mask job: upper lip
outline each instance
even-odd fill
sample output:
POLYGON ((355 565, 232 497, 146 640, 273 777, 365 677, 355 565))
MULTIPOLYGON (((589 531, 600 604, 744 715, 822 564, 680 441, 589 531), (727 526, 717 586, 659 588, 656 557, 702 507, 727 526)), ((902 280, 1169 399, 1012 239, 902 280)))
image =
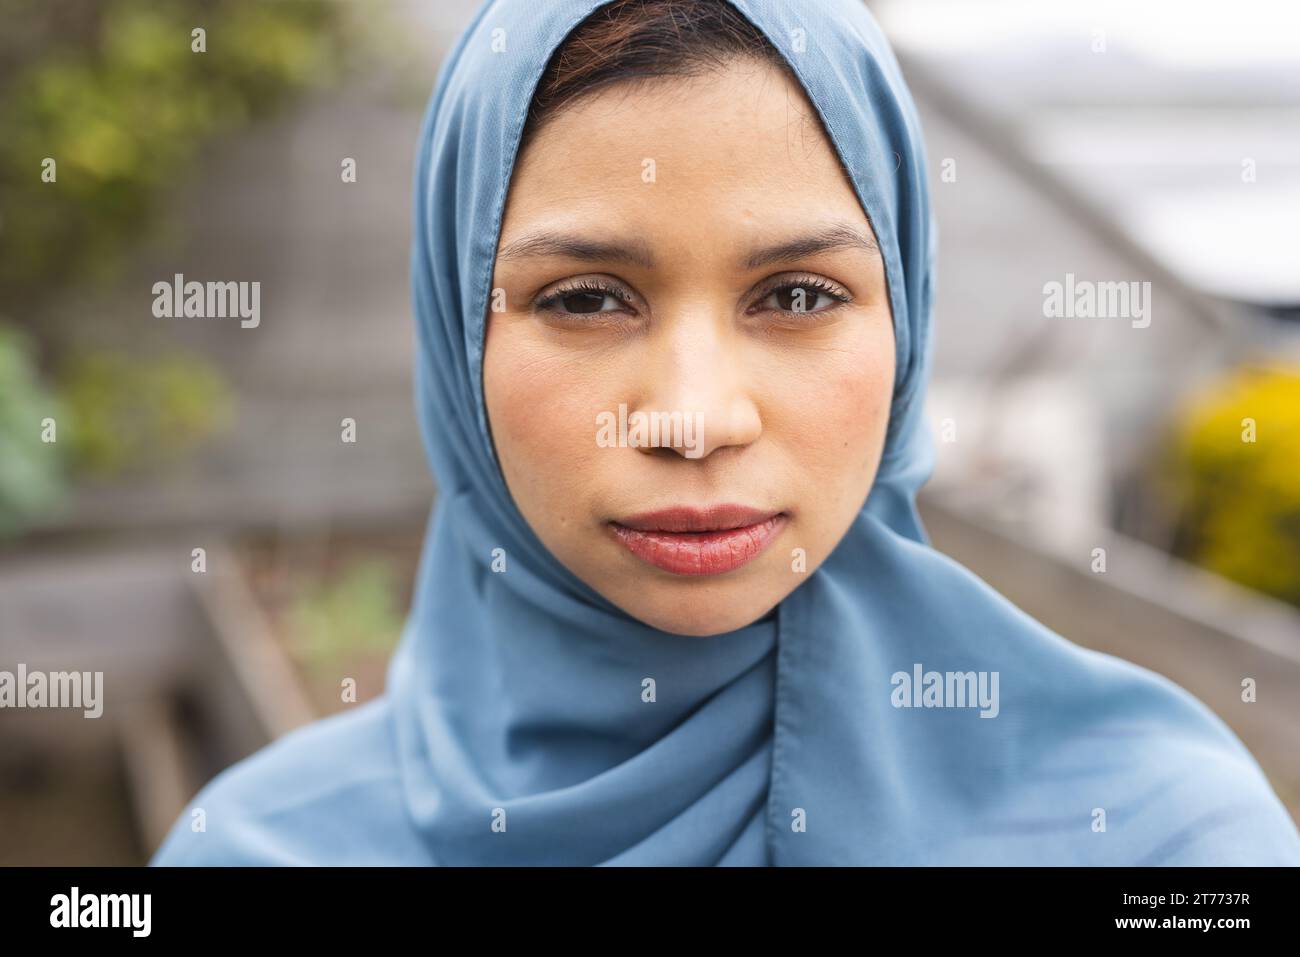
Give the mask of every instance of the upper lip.
POLYGON ((643 513, 616 520, 616 524, 641 531, 682 532, 704 532, 730 530, 759 524, 782 514, 779 510, 767 510, 732 504, 722 504, 703 507, 678 506, 643 513))

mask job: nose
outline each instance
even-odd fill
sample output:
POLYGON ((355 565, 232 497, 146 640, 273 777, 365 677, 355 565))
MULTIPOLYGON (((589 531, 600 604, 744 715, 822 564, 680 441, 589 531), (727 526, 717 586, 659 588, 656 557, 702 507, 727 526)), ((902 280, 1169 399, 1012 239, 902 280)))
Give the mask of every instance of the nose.
POLYGON ((648 354, 640 372, 637 401, 630 403, 632 410, 659 422, 659 429, 649 429, 650 441, 638 447, 644 454, 677 454, 685 458, 703 459, 722 449, 742 447, 753 443, 762 432, 762 421, 754 397, 755 383, 745 367, 742 344, 731 330, 721 328, 711 317, 679 317, 646 341, 648 354))

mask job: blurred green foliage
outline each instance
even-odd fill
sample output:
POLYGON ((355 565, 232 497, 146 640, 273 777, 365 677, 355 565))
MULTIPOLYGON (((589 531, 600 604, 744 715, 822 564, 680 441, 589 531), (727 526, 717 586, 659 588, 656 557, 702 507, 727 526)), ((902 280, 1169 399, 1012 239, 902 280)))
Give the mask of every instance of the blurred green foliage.
POLYGON ((87 475, 107 477, 129 470, 150 469, 176 462, 208 438, 228 428, 234 419, 234 399, 223 377, 206 361, 182 352, 154 356, 133 356, 118 352, 103 351, 72 356, 65 364, 57 380, 67 413, 64 429, 69 441, 73 466, 87 475))
POLYGON ((395 647, 404 622, 404 611, 400 603, 400 580, 392 563, 383 559, 368 557, 352 560, 335 581, 317 581, 298 597, 289 614, 291 641, 295 651, 309 668, 324 671, 336 669, 342 662, 373 653, 387 655, 395 647))
POLYGON ((209 142, 278 107, 293 95, 337 76, 347 48, 341 4, 323 0, 0 0, 0 301, 11 307, 10 327, 0 326, 0 536, 19 531, 26 520, 52 507, 67 490, 66 472, 105 477, 171 463, 231 422, 233 402, 226 382, 212 364, 186 354, 153 355, 82 351, 56 338, 30 305, 67 283, 112 278, 147 228, 155 205, 209 142), (56 419, 58 442, 41 442, 41 421, 56 419), (204 29, 204 52, 194 52, 192 30, 204 29), (47 156, 56 162, 54 182, 43 180, 47 156), (42 365, 58 370, 43 388, 38 370, 42 365))
POLYGON ((20 530, 25 520, 55 506, 64 488, 62 447, 58 441, 47 443, 42 440, 43 420, 55 419, 55 439, 62 439, 57 427, 63 421, 58 403, 41 385, 37 377, 32 347, 27 337, 11 327, 0 323, 0 539, 20 530))
POLYGON ((1176 550, 1204 567, 1270 595, 1300 605, 1300 368, 1251 367, 1239 369, 1191 402, 1179 417, 1166 461, 1166 475, 1182 513, 1176 550), (1255 441, 1249 441, 1251 424, 1253 420, 1255 441))
POLYGON ((293 94, 334 74, 343 47, 338 4, 323 0, 0 0, 0 131, 0 295, 30 293, 69 279, 110 277, 147 221, 161 187, 170 183, 214 135, 239 126, 293 94), (191 52, 191 30, 206 29, 206 53, 191 52), (42 163, 47 156, 57 162, 57 182, 42 182, 42 163))

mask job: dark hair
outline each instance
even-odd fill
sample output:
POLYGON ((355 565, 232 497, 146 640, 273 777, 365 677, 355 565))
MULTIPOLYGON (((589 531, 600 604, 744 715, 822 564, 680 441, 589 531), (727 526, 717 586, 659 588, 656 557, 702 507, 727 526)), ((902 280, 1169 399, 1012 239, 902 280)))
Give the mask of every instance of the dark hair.
POLYGON ((525 144, 546 120, 584 96, 616 84, 675 76, 695 76, 739 58, 761 60, 788 70, 785 61, 765 36, 726 0, 616 0, 599 8, 575 28, 551 56, 534 93, 522 137, 525 144))

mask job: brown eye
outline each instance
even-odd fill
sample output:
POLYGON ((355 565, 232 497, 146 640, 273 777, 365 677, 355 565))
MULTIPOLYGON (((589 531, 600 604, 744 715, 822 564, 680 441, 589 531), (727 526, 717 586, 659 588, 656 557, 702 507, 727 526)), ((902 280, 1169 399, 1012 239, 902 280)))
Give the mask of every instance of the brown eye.
POLYGON ((630 305, 632 297, 619 287, 592 280, 585 280, 564 286, 537 300, 534 307, 541 311, 547 311, 560 315, 585 315, 590 316, 623 311, 623 307, 630 305))
POLYGON ((603 311, 602 307, 606 300, 612 298, 606 293, 581 291, 563 294, 559 300, 565 311, 576 313, 593 313, 603 311))
POLYGON ((829 296, 819 290, 800 285, 784 287, 774 293, 778 308, 788 311, 797 312, 808 312, 817 311, 817 307, 820 297, 825 296, 829 300, 829 296))
POLYGON ((770 289, 759 302, 759 307, 794 315, 827 312, 838 305, 850 301, 850 297, 829 284, 810 279, 795 281, 788 281, 770 289))

